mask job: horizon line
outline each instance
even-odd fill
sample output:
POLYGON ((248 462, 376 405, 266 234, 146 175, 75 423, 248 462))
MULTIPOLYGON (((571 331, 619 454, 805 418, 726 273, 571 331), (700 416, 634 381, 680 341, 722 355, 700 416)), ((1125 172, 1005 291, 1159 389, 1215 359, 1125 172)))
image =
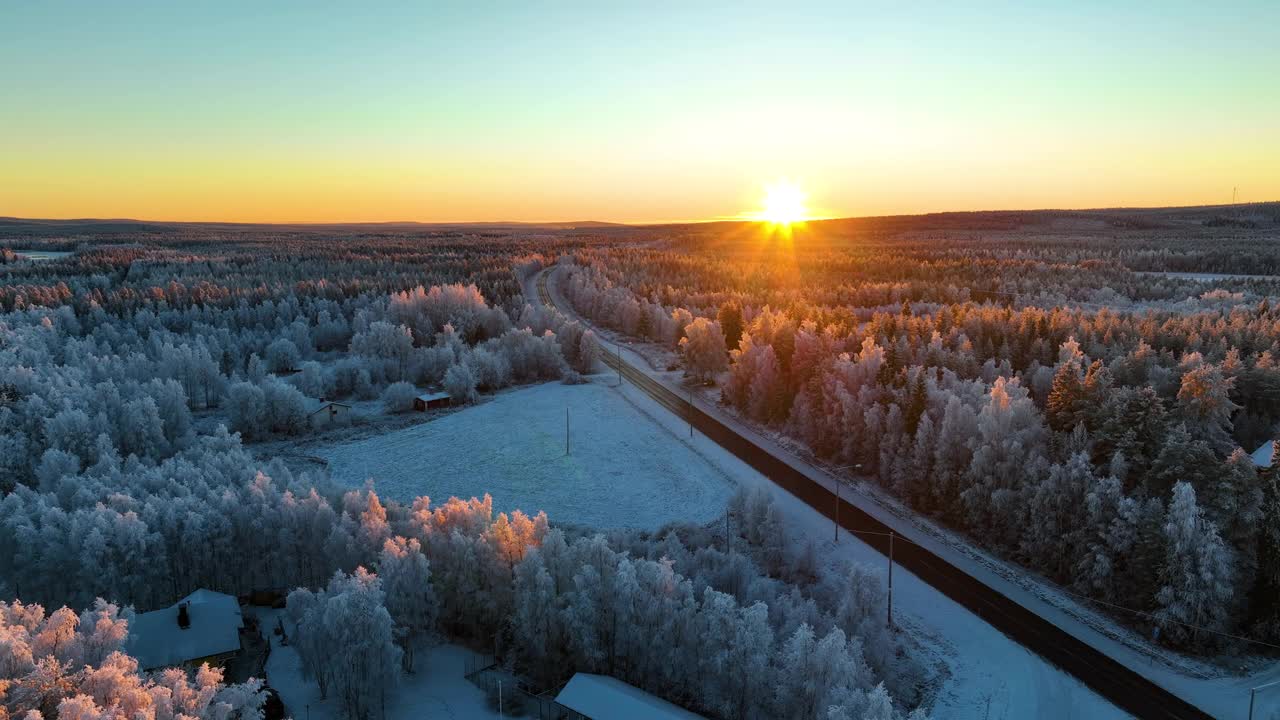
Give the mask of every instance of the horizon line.
MULTIPOLYGON (((211 220, 152 219, 135 217, 33 217, 0 215, 0 220, 36 222, 124 222, 162 224, 219 225, 287 225, 302 226, 385 225, 460 226, 498 225, 507 226, 596 225, 622 227, 649 227, 654 226, 708 224, 731 222, 764 223, 768 221, 742 215, 730 215, 699 219, 626 221, 589 219, 569 220, 335 220, 327 221, 305 220, 211 220)), ((830 215, 806 218, 795 223, 929 216, 934 215, 1015 212, 1033 213, 1050 212, 1079 212, 1235 208, 1280 204, 1280 199, 1271 200, 1228 203, 1185 205, 1128 205, 1076 207, 992 208, 972 210, 940 210, 862 215, 830 215)))

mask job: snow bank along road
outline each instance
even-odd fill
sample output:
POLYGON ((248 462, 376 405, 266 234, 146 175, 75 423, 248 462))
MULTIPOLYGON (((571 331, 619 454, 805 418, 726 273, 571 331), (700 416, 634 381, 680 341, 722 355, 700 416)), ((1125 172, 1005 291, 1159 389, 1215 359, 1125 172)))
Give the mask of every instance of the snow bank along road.
MULTIPOLYGON (((906 541, 893 546, 894 561, 1019 643, 1080 679, 1083 683, 1120 708, 1140 718, 1191 720, 1212 718, 1208 714, 1019 604, 921 545, 906 541)), ((830 490, 787 461, 698 408, 644 372, 606 351, 601 355, 604 362, 667 409, 690 422, 692 426, 792 494, 850 531, 856 529, 861 540, 887 556, 895 529, 845 499, 835 502, 830 490)), ((560 311, 546 286, 547 271, 538 276, 537 290, 543 304, 560 311)))

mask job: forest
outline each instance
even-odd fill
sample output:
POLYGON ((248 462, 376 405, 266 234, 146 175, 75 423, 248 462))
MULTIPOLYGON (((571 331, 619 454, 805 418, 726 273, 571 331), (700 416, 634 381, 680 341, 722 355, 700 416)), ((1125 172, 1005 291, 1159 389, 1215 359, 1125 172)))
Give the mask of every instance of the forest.
POLYGON ((741 493, 733 502, 736 541, 687 523, 645 532, 558 528, 543 514, 497 513, 481 486, 472 500, 383 502, 371 488, 349 492, 254 454, 255 442, 307 433, 305 409, 319 398, 378 400, 398 412, 414 389, 436 385, 464 404, 510 384, 564 380, 591 370, 598 350, 592 331, 526 303, 518 282, 565 254, 616 240, 591 236, 295 237, 246 232, 237 236, 190 231, 156 237, 26 240, 24 247, 72 248, 72 254, 38 262, 9 261, 0 273, 0 606, 0 713, 10 718, 256 717, 265 696, 260 682, 225 684, 219 671, 140 673, 124 645, 132 615, 168 605, 198 587, 240 596, 261 588, 296 588, 286 603, 306 674, 353 719, 372 718, 382 696, 425 644, 443 641, 498 648, 504 664, 532 684, 561 684, 576 670, 606 672, 711 717, 773 717, 784 714, 828 718, 923 718, 914 661, 880 622, 885 601, 880 579, 859 566, 819 577, 811 547, 791 547, 768 493, 741 493))
POLYGON ((551 231, 376 232, 185 228, 9 238, 0 274, 0 706, 4 717, 254 717, 265 697, 261 683, 225 684, 217 671, 141 673, 123 648, 130 618, 203 587, 240 596, 261 588, 293 588, 286 607, 306 674, 354 720, 374 718, 381 697, 426 645, 445 641, 492 649, 528 687, 553 687, 577 671, 607 673, 709 717, 924 718, 920 668, 900 636, 880 623, 886 598, 880 576, 859 565, 819 573, 812 546, 794 544, 769 493, 740 491, 725 512, 739 519, 732 535, 685 522, 649 531, 561 526, 536 510, 497 513, 481 485, 471 499, 383 501, 372 488, 346 490, 256 451, 260 443, 308 434, 307 412, 318 400, 369 401, 402 413, 423 388, 443 388, 462 406, 510 385, 581 380, 602 352, 593 330, 522 296, 524 282, 553 267, 562 292, 591 324, 668 353, 688 384, 712 388, 724 408, 835 465, 855 466, 907 506, 1081 597, 1175 649, 1211 656, 1258 652, 1250 640, 1280 641, 1280 496, 1269 459, 1280 407, 1280 259, 1259 229, 1178 217, 1026 216, 939 218, 930 223, 816 223, 787 232, 729 225, 551 231), (69 253, 25 262, 23 248, 69 253))
POLYGON ((843 466, 858 464, 905 504, 1088 599, 1109 613, 1176 648, 1201 652, 1258 651, 1247 639, 1280 640, 1280 495, 1269 462, 1280 411, 1280 320, 1276 249, 1265 233, 1198 218, 1148 217, 1138 226, 1099 213, 1082 217, 1033 214, 1011 219, 980 215, 943 229, 849 230, 841 220, 787 237, 762 231, 710 232, 695 227, 665 248, 588 248, 573 253, 563 290, 582 314, 603 326, 676 350, 691 378, 720 386, 722 401, 743 417, 796 439, 815 456, 843 466))

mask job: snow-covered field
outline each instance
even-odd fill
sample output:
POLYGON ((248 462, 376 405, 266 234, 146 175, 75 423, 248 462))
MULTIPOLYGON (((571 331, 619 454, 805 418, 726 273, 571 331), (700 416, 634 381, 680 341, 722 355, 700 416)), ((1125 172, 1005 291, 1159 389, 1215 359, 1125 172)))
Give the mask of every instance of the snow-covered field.
POLYGON ((722 514, 726 502, 736 489, 734 480, 697 445, 690 445, 687 433, 653 422, 651 415, 665 410, 641 403, 641 393, 633 388, 611 388, 612 378, 598 375, 591 384, 572 386, 552 383, 504 392, 479 405, 426 423, 365 439, 314 449, 314 454, 326 460, 333 480, 356 488, 371 478, 379 493, 405 502, 423 494, 442 501, 453 495, 464 498, 491 493, 499 510, 546 511, 553 521, 593 526, 655 528, 674 520, 704 522, 722 514), (569 455, 565 454, 565 410, 569 410, 569 455))

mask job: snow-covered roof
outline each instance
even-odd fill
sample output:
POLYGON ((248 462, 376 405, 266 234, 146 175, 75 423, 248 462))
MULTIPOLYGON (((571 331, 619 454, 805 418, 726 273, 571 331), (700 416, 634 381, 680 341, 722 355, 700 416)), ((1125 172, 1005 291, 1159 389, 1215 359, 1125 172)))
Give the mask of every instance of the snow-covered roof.
POLYGON ((417 399, 425 402, 429 402, 439 400, 450 399, 451 396, 446 392, 435 392, 431 393, 418 394, 417 399))
POLYGON ((1271 467, 1273 450, 1273 441, 1268 441, 1254 451, 1251 455, 1254 466, 1265 468, 1271 467))
POLYGON ((138 660, 139 666, 142 670, 178 665, 188 661, 240 650, 239 631, 243 624, 241 612, 237 599, 232 596, 203 589, 199 589, 170 607, 137 615, 129 625, 130 634, 126 648, 127 652, 138 660), (178 626, 178 607, 187 602, 190 627, 184 629, 178 626))
POLYGON ((323 402, 313 403, 309 412, 309 414, 314 414, 331 407, 332 406, 350 409, 351 406, 343 403, 330 401, 325 401, 323 402))
POLYGON ((584 673, 576 673, 555 699, 558 703, 595 720, 701 720, 700 716, 610 676, 584 673))

